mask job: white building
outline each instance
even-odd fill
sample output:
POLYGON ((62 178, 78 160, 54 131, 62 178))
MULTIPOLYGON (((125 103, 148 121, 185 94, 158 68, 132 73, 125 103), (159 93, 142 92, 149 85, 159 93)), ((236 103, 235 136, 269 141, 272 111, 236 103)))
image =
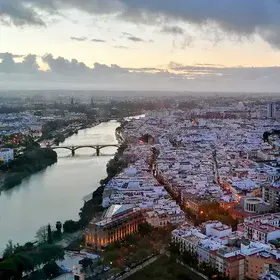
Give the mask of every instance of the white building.
POLYGON ((206 235, 208 236, 217 237, 219 238, 229 236, 232 232, 232 228, 227 225, 222 224, 221 222, 215 221, 210 221, 205 223, 206 235))
POLYGON ((267 243, 271 240, 275 239, 280 238, 280 226, 279 228, 280 217, 279 213, 273 213, 275 214, 270 214, 255 216, 248 218, 245 219, 243 223, 238 225, 238 230, 244 232, 245 237, 249 239, 250 240, 258 241, 263 243, 267 243))
POLYGON ((252 240, 249 244, 245 244, 241 243, 240 251, 242 255, 247 256, 253 255, 254 254, 259 253, 265 250, 270 251, 271 249, 271 245, 258 242, 252 242, 252 240))
POLYGON ((194 227, 187 225, 185 225, 180 228, 172 231, 172 242, 173 242, 179 245, 180 249, 180 251, 184 252, 185 251, 189 251, 195 253, 197 252, 197 248, 199 244, 201 239, 203 239, 207 238, 207 236, 203 234, 197 229, 194 227))
POLYGON ((0 147, 0 162, 2 162, 6 163, 14 159, 14 150, 12 149, 7 148, 3 148, 1 149, 0 147))
POLYGON ((276 104, 274 103, 271 103, 267 104, 267 118, 276 118, 276 104))

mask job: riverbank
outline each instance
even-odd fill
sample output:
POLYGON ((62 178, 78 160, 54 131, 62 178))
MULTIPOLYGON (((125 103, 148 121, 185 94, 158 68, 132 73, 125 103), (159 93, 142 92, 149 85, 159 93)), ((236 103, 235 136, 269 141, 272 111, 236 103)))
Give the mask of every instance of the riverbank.
POLYGON ((21 183, 25 179, 34 174, 45 169, 49 166, 57 162, 57 154, 53 150, 46 148, 36 148, 38 147, 26 150, 24 154, 11 162, 6 166, 2 166, 2 170, 0 172, 0 192, 6 190, 13 188, 21 183))
POLYGON ((125 139, 122 131, 123 125, 122 123, 121 126, 117 127, 115 131, 115 135, 118 142, 120 143, 124 143, 125 141, 125 139))
POLYGON ((79 122, 75 122, 73 123, 65 121, 50 121, 43 126, 42 135, 39 140, 39 142, 47 141, 56 145, 60 145, 59 144, 64 142, 67 138, 73 136, 73 135, 78 133, 79 130, 90 128, 95 126, 99 124, 98 122, 84 122, 86 121, 79 122))
POLYGON ((118 149, 113 159, 110 160, 107 164, 106 172, 108 176, 100 181, 100 186, 94 191, 92 195, 92 199, 86 201, 81 209, 79 214, 80 218, 78 222, 81 228, 85 228, 94 216, 100 216, 104 209, 102 206, 102 199, 103 193, 105 186, 113 177, 119 173, 125 168, 127 167, 127 163, 122 157, 123 153, 126 148, 126 144, 122 144, 118 149))

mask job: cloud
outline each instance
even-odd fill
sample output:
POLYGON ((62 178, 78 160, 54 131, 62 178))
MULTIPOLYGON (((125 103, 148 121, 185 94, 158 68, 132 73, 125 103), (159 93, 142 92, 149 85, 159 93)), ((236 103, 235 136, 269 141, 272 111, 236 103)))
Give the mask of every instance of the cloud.
POLYGON ((120 76, 124 74, 128 74, 129 73, 128 70, 125 69, 115 64, 110 65, 112 66, 106 66, 108 65, 98 63, 94 63, 94 68, 92 68, 92 70, 93 74, 100 75, 106 79, 106 78, 114 76, 120 76))
POLYGON ((6 52, 7 53, 0 53, 0 59, 3 59, 8 56, 8 57, 15 58, 21 58, 25 56, 23 55, 14 54, 10 53, 6 52))
POLYGON ((134 36, 130 33, 126 32, 122 32, 122 35, 126 37, 131 37, 134 36))
POLYGON ((1 56, 2 61, 0 65, 0 71, 3 72, 8 73, 12 72, 16 72, 17 70, 16 64, 13 58, 13 55, 9 53, 6 53, 1 56))
MULTIPOLYGON (((222 65, 217 65, 207 64, 203 65, 199 64, 193 65, 184 65, 179 63, 173 62, 169 62, 168 69, 173 72, 178 73, 186 77, 193 78, 203 81, 204 80, 215 79, 219 82, 228 82, 233 85, 236 83, 236 86, 242 86, 242 83, 254 82, 259 86, 264 82, 270 80, 273 84, 278 83, 275 78, 280 75, 280 66, 262 67, 226 67, 222 65)), ((253 89, 253 83, 252 86, 253 89)))
POLYGON ((162 21, 173 18, 174 19, 178 19, 197 24, 206 24, 210 21, 214 21, 224 29, 235 31, 239 33, 251 33, 255 31, 257 27, 265 25, 274 21, 279 25, 279 19, 276 18, 277 14, 275 10, 279 12, 280 8, 278 0, 271 0, 267 1, 259 0, 248 0, 244 1, 228 0, 214 0, 210 1, 206 0, 177 0, 176 2, 167 0, 156 0, 152 1, 146 0, 136 0, 132 1, 128 0, 122 0, 126 8, 124 15, 134 14, 134 17, 139 20, 144 19, 148 15, 153 14, 157 20, 161 17, 162 21))
POLYGON ((184 34, 184 30, 181 27, 177 26, 164 26, 161 30, 162 33, 166 33, 174 35, 182 35, 184 34))
POLYGON ((131 72, 138 73, 160 73, 164 71, 165 71, 165 70, 157 68, 149 67, 145 67, 143 68, 124 68, 127 70, 131 72))
MULTIPOLYGON (((220 67, 224 67, 224 65, 219 64, 215 64, 203 63, 199 63, 195 65, 198 66, 205 66, 220 67)), ((178 65, 180 65, 179 63, 178 65)), ((171 63, 172 65, 172 62, 171 63)))
POLYGON ((184 48, 192 46, 194 39, 194 37, 190 35, 186 34, 185 36, 184 34, 184 39, 182 43, 180 44, 180 48, 182 49, 186 49, 184 48))
POLYGON ((122 17, 128 20, 136 22, 152 24, 163 24, 172 22, 181 21, 194 25, 207 32, 212 32, 217 34, 216 30, 222 31, 219 34, 221 39, 228 38, 229 35, 234 35, 238 37, 251 37, 257 34, 274 47, 280 48, 280 2, 277 0, 248 0, 244 1, 240 0, 179 0, 175 1, 165 0, 156 0, 152 1, 146 0, 122 0, 121 2, 125 4, 125 9, 122 13, 122 17))
MULTIPOLYGON (((70 37, 71 40, 80 42, 84 42, 90 40, 86 37, 70 37)), ((100 39, 93 39, 89 41, 92 41, 90 42, 100 43, 104 43, 107 41, 100 39)))
POLYGON ((28 72, 29 73, 37 73, 39 68, 39 66, 37 62, 37 56, 33 54, 28 54, 30 55, 25 56, 21 64, 21 65, 23 68, 23 70, 28 72))
POLYGON ((126 32, 122 32, 122 35, 127 39, 131 41, 136 43, 141 42, 145 42, 152 43, 155 41, 151 39, 149 40, 145 40, 139 37, 135 36, 130 33, 126 32))
POLYGON ((36 59, 37 59, 36 55, 30 54, 24 56, 22 62, 15 63, 14 58, 21 57, 23 57, 13 54, 9 53, 8 53, 1 54, 2 63, 1 61, 0 65, 0 73, 34 73, 32 74, 39 72, 39 66, 36 59))
POLYGON ((92 39, 91 42, 101 43, 105 43, 107 41, 100 39, 92 39))
POLYGON ((130 36, 126 38, 129 40, 135 42, 145 42, 145 40, 141 38, 133 36, 130 36))
POLYGON ((70 37, 71 40, 81 42, 87 41, 89 39, 86 37, 70 37))
POLYGON ((31 25, 41 26, 45 26, 46 24, 39 13, 35 10, 33 6, 28 6, 28 1, 22 0, 24 1, 16 0, 1 0, 0 5, 0 22, 2 22, 6 24, 12 24, 16 26, 31 25))
POLYGON ((61 57, 54 58, 52 54, 47 54, 42 57, 43 62, 47 64, 49 68, 48 72, 57 75, 65 76, 67 77, 74 76, 86 79, 90 78, 91 79, 95 77, 101 78, 100 76, 104 77, 105 79, 113 75, 128 73, 127 69, 122 68, 117 65, 113 64, 110 66, 103 64, 98 63, 94 63, 93 67, 89 67, 82 62, 77 61, 79 60, 73 59, 69 60, 65 58, 61 57))
POLYGON ((37 63, 38 59, 35 55, 30 54, 21 58, 20 62, 14 62, 18 55, 6 53, 1 55, 0 70, 0 85, 2 89, 28 89, 32 88, 37 89, 67 89, 71 88, 80 89, 103 89, 136 90, 161 90, 184 91, 212 91, 235 92, 239 91, 248 92, 277 92, 280 87, 280 67, 276 66, 270 67, 226 67, 222 65, 201 64, 193 65, 186 65, 176 62, 172 62, 164 68, 124 68, 114 64, 108 65, 102 64, 95 62, 91 67, 75 59, 67 59, 63 57, 55 57, 51 54, 47 54, 40 58, 48 67, 48 71, 42 71, 37 63))
POLYGON ((280 47, 280 4, 278 0, 248 0, 244 1, 240 0, 177 0, 175 1, 165 0, 64 0, 1 0, 1 15, 2 21, 9 22, 17 26, 26 25, 34 25, 43 26, 47 24, 45 14, 63 14, 64 10, 76 9, 90 14, 105 15, 114 15, 121 19, 148 24, 164 24, 179 20, 199 26, 211 26, 211 28, 218 28, 226 34, 236 34, 239 36, 251 36, 255 34, 259 35, 265 40, 275 47, 280 47))
POLYGON ((119 49, 131 49, 128 47, 120 45, 116 45, 115 47, 114 45, 114 48, 119 49))
POLYGON ((42 59, 44 63, 46 63, 49 67, 49 72, 54 73, 65 75, 79 75, 79 76, 87 74, 90 72, 90 68, 85 65, 84 63, 80 62, 79 63, 76 59, 68 60, 62 57, 55 58, 50 54, 48 54, 44 56, 43 55, 42 59))

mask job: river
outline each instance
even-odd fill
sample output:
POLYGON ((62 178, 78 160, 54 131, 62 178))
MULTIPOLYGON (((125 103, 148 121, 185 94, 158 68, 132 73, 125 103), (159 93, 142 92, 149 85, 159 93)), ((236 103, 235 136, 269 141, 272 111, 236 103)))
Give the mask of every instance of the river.
MULTIPOLYGON (((74 158, 70 154, 71 152, 67 150, 57 150, 58 158, 58 162, 45 170, 31 176, 25 180, 18 186, 8 191, 2 192, 0 196, 0 253, 10 238, 15 243, 23 244, 28 241, 34 240, 36 232, 40 227, 49 223, 54 226, 57 221, 63 222, 69 219, 78 219, 79 210, 83 205, 83 197, 94 191, 99 185, 100 180, 106 177, 106 165, 116 151, 114 147, 101 149, 102 154, 112 155, 110 156, 93 156, 95 150, 88 148, 78 149, 74 158)), ((104 123, 92 128, 81 130, 77 134, 67 138, 63 145, 104 144, 110 144, 117 143, 115 136, 115 130, 119 123, 112 121, 113 122, 104 123)))

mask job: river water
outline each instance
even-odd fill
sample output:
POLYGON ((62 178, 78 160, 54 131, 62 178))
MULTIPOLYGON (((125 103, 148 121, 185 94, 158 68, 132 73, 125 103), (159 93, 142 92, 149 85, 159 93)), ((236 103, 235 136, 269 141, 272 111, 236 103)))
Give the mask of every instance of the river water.
MULTIPOLYGON (((58 158, 58 162, 39 173, 33 175, 11 190, 1 193, 0 198, 0 254, 10 238, 15 243, 23 244, 34 239, 36 232, 40 227, 49 223, 54 226, 57 221, 63 222, 69 219, 78 219, 78 214, 79 210, 83 205, 83 197, 94 191, 99 185, 100 180, 106 177, 106 165, 116 151, 115 147, 109 147, 101 150, 101 154, 112 155, 99 157, 93 156, 95 150, 88 148, 84 148, 76 151, 76 155, 73 158, 68 150, 57 150, 58 158)), ((119 123, 112 121, 113 122, 104 123, 92 128, 80 130, 79 133, 68 138, 62 145, 105 144, 110 144, 117 143, 115 136, 115 130, 119 123)))

